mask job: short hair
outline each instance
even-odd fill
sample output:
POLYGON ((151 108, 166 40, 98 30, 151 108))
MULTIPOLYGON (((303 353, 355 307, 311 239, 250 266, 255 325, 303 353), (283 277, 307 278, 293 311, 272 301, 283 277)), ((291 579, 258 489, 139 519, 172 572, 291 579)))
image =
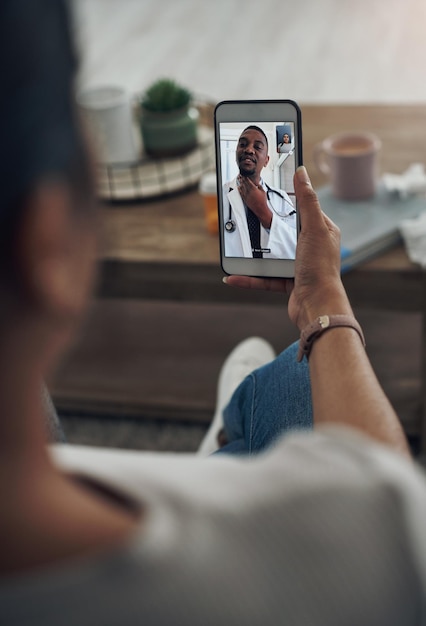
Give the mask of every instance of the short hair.
POLYGON ((243 130, 240 136, 246 132, 248 130, 253 130, 257 131, 262 134, 265 139, 267 147, 269 147, 268 144, 268 140, 266 135, 264 131, 259 127, 255 125, 249 125, 243 130))

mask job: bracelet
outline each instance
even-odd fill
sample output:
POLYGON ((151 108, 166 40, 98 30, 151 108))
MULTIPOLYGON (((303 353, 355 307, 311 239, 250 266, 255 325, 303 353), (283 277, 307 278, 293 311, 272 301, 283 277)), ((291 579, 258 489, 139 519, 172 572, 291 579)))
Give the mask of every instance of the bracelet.
POLYGON ((304 355, 309 358, 313 343, 322 333, 333 328, 344 327, 348 327, 354 329, 358 334, 364 347, 366 346, 364 335, 362 330, 359 324, 355 318, 349 315, 324 315, 318 317, 315 321, 307 326, 301 333, 297 358, 298 363, 302 360, 304 355))

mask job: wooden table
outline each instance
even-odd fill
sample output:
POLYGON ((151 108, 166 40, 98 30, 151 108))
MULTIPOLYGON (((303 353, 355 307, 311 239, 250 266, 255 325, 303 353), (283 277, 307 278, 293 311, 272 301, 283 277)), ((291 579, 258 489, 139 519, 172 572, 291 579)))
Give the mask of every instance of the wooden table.
MULTIPOLYGON (((282 295, 248 292, 226 288, 221 283, 217 237, 209 235, 205 227, 202 200, 195 189, 176 196, 153 201, 106 206, 103 215, 104 237, 99 289, 99 297, 151 298, 224 302, 265 302, 282 305, 282 295)), ((314 186, 320 186, 326 182, 313 165, 312 154, 314 145, 330 134, 341 131, 362 129, 376 133, 382 139, 381 170, 400 174, 412 162, 424 162, 426 157, 426 106, 416 105, 308 105, 302 106, 304 161, 311 175, 314 186)), ((401 245, 345 275, 344 282, 353 305, 390 310, 417 311, 426 312, 426 282, 424 272, 410 262, 401 245)), ((424 324, 422 341, 424 355, 426 355, 426 324, 424 324)), ((423 435, 426 435, 426 412, 423 408, 423 435)), ((207 119, 212 116, 212 108, 207 108, 205 114, 207 119)), ((421 400, 426 408, 426 392, 421 400)))
MULTIPOLYGON (((202 200, 196 189, 169 198, 129 204, 109 205, 104 210, 104 239, 99 294, 106 297, 160 298, 175 299, 257 301, 258 294, 227 289, 222 286, 217 237, 209 235, 205 227, 202 200)), ((304 159, 315 187, 327 182, 316 169, 312 160, 313 146, 329 134, 343 130, 364 129, 377 133, 383 142, 381 161, 381 171, 400 173, 413 161, 423 162, 426 156, 426 106, 387 106, 383 105, 329 106, 310 105, 302 107, 304 136, 304 159)), ((409 261, 404 249, 400 246, 350 272, 344 279, 354 304, 364 304, 388 309, 416 311, 423 310, 423 273, 409 261)), ((269 296, 270 301, 282 303, 282 298, 263 293, 262 298, 269 296)))

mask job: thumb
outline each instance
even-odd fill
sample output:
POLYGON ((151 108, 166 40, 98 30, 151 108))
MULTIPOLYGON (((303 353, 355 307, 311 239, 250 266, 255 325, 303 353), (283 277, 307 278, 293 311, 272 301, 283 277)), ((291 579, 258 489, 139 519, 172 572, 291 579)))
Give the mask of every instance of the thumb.
POLYGON ((310 230, 323 224, 324 222, 324 218, 319 201, 310 181, 310 179, 306 169, 303 165, 297 168, 294 177, 294 183, 297 205, 303 229, 303 227, 310 230))

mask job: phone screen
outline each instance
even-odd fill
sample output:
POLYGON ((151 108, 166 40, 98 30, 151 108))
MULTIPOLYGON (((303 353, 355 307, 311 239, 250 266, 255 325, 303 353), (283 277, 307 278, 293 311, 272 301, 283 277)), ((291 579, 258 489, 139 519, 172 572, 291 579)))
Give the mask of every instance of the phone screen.
POLYGON ((300 109, 291 101, 243 101, 245 102, 223 102, 224 112, 219 104, 216 111, 216 145, 218 180, 219 214, 222 266, 226 272, 268 276, 292 275, 295 257, 299 225, 293 178, 296 169, 301 162, 300 109))

